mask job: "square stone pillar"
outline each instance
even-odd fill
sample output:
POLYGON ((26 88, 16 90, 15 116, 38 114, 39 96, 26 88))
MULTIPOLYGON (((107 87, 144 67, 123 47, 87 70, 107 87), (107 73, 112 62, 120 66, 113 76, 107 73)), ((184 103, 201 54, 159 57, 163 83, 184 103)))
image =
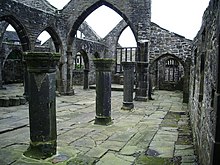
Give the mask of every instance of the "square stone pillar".
POLYGON ((29 111, 30 133, 30 145, 28 149, 24 154, 25 156, 37 159, 44 159, 53 155, 56 154, 57 140, 56 117, 56 97, 55 93, 56 87, 56 66, 61 54, 52 53, 40 52, 28 52, 23 54, 27 64, 27 68, 29 75, 29 111))
POLYGON ((124 90, 123 97, 123 105, 121 109, 124 110, 132 110, 134 107, 133 100, 134 78, 134 70, 135 62, 124 62, 120 63, 122 64, 124 71, 124 87, 123 92, 124 90))
POLYGON ((104 59, 98 58, 93 60, 94 64, 96 68, 96 111, 95 124, 106 125, 112 124, 111 113, 111 70, 114 63, 114 60, 110 59, 104 59))
POLYGON ((148 70, 148 63, 146 62, 137 62, 136 73, 137 71, 137 80, 136 84, 135 99, 137 101, 147 101, 148 91, 148 84, 147 80, 148 70))

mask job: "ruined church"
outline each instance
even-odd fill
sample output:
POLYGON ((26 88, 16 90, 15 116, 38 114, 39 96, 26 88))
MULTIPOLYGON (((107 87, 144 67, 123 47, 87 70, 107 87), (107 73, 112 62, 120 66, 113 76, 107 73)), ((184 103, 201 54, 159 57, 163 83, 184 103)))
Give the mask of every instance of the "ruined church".
POLYGON ((119 164, 123 165, 136 164, 189 164, 216 165, 220 163, 218 155, 220 151, 220 120, 219 116, 220 102, 220 81, 218 77, 220 73, 219 47, 220 39, 220 0, 210 0, 209 5, 204 12, 201 27, 193 41, 170 31, 151 21, 151 0, 131 0, 127 1, 107 0, 72 0, 60 11, 45 0, 0 0, 0 6, 0 140, 0 164, 10 164, 14 165, 25 164, 119 164), (99 37, 96 32, 84 21, 90 14, 101 6, 107 6, 123 18, 104 38, 99 37), (122 47, 118 42, 122 33, 127 27, 131 28, 138 47, 122 47), (38 37, 45 30, 52 37, 42 44, 38 37), (16 31, 6 31, 10 24, 16 31))

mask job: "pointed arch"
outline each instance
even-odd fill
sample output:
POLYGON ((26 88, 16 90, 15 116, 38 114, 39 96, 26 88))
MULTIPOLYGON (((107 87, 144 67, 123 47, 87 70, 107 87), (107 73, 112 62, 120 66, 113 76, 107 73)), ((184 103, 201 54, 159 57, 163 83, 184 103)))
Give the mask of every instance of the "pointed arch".
POLYGON ((26 51, 31 50, 31 46, 29 37, 28 36, 27 32, 25 28, 20 21, 13 16, 11 15, 8 15, 0 17, 0 21, 5 21, 12 25, 12 26, 16 31, 20 40, 23 51, 26 51))
POLYGON ((186 65, 184 61, 175 55, 168 53, 164 53, 166 54, 163 54, 160 56, 156 58, 150 63, 149 70, 151 70, 155 62, 156 62, 164 58, 169 58, 169 57, 174 59, 181 63, 182 67, 183 66, 185 72, 186 66, 186 65))
POLYGON ((62 50, 62 43, 60 38, 58 34, 54 29, 55 28, 50 27, 46 27, 41 33, 44 31, 48 32, 50 35, 53 41, 55 48, 56 52, 61 52, 62 50))
POLYGON ((101 6, 104 5, 115 11, 117 13, 124 19, 133 32, 134 35, 137 40, 137 35, 131 22, 125 14, 116 7, 110 3, 105 1, 98 1, 82 12, 82 13, 77 19, 73 25, 68 35, 67 44, 68 47, 67 48, 70 52, 72 48, 72 42, 73 44, 74 37, 79 27, 83 22, 86 18, 88 16, 94 11, 101 6))
POLYGON ((85 65, 85 69, 88 69, 89 71, 89 59, 87 54, 86 51, 85 52, 82 48, 79 52, 80 52, 83 58, 84 63, 85 65))

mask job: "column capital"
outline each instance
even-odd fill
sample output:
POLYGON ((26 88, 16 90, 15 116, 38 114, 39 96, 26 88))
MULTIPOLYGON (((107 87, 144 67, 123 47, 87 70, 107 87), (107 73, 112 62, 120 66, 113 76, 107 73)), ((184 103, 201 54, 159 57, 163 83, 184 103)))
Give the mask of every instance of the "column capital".
POLYGON ((97 58, 93 59, 93 61, 97 71, 111 71, 112 65, 114 64, 114 60, 113 59, 105 58, 97 58))
POLYGON ((59 60, 61 56, 62 55, 58 53, 46 52, 25 52, 23 53, 24 57, 25 62, 26 60, 27 65, 27 69, 29 72, 44 73, 49 73, 54 72, 56 71, 56 67, 57 63, 59 60))

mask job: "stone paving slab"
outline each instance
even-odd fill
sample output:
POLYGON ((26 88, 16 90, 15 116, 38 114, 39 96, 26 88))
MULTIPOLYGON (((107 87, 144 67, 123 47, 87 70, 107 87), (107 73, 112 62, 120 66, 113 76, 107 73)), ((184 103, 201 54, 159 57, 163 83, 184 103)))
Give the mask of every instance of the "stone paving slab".
MULTIPOLYGON (((187 112, 187 105, 182 104, 182 92, 159 91, 155 91, 153 96, 155 100, 144 102, 134 102, 135 107, 133 111, 121 111, 123 96, 123 92, 117 91, 112 91, 112 114, 113 124, 109 126, 94 125, 95 113, 95 90, 82 90, 82 87, 75 86, 75 96, 61 96, 57 97, 57 112, 58 148, 57 155, 45 160, 36 160, 24 157, 23 153, 28 147, 29 143, 28 104, 14 107, 1 107, 0 112, 0 165, 9 164, 15 165, 40 164, 50 165, 55 164, 59 165, 70 164, 76 164, 119 165, 130 165, 139 162, 140 155, 153 156, 155 161, 168 160, 172 162, 173 158, 177 157, 181 159, 182 164, 196 163, 196 157, 194 153, 194 148, 192 144, 182 144, 181 136, 191 136, 191 132, 188 125, 189 119, 187 112)), ((10 85, 11 89, 18 90, 14 93, 23 93, 21 86, 17 88, 10 85)), ((141 162, 147 161, 144 158, 141 162)), ((8 94, 4 90, 4 95, 8 94)), ((13 94, 10 90, 9 94, 13 94)))

